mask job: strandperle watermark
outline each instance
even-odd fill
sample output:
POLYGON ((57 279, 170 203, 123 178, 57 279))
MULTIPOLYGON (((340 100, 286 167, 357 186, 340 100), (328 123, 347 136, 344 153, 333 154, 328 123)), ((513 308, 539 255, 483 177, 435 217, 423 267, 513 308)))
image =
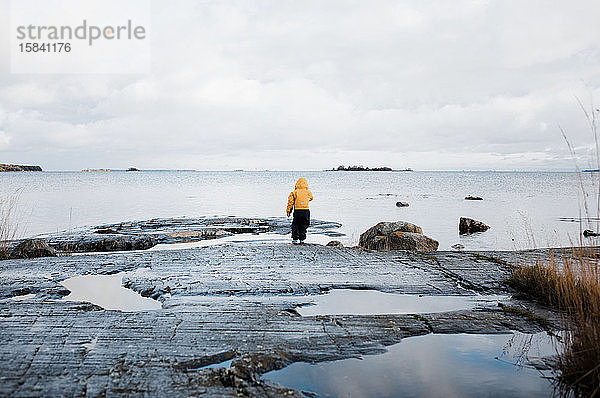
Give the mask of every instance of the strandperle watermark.
POLYGON ((47 26, 34 25, 30 24, 26 26, 17 26, 16 30, 17 40, 62 41, 71 40, 75 39, 87 41, 90 46, 97 40, 142 40, 146 39, 146 27, 139 25, 134 25, 131 19, 127 20, 126 24, 120 25, 111 25, 101 26, 90 24, 85 18, 81 24, 75 27, 67 25, 59 26, 55 26, 51 25, 47 26))
POLYGON ((148 73, 150 69, 150 0, 130 0, 126 1, 108 0, 43 0, 11 0, 10 7, 11 72, 16 73, 148 73))

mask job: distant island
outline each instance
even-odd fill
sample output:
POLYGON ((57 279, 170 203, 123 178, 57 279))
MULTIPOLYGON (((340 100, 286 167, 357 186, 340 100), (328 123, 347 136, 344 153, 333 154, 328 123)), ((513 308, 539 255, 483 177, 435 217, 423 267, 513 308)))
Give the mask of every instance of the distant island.
POLYGON ((395 170, 389 167, 380 167, 372 168, 361 166, 363 165, 357 166, 345 166, 341 165, 336 168, 334 168, 330 171, 411 171, 413 170, 409 168, 400 170, 395 170))
POLYGON ((8 164, 0 164, 0 172, 25 172, 23 171, 32 172, 39 172, 43 171, 41 167, 39 166, 18 165, 8 164))
MULTIPOLYGON (((99 169, 85 169, 81 171, 84 172, 105 172, 118 171, 122 171, 124 170, 112 169, 101 168, 99 169)), ((134 167, 131 167, 123 171, 125 171, 129 172, 134 171, 140 171, 140 170, 134 167)))

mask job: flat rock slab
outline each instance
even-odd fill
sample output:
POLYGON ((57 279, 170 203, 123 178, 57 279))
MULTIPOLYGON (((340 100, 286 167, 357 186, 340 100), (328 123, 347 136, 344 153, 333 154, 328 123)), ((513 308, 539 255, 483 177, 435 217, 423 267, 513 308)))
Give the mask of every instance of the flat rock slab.
MULTIPOLYGON (((374 289, 386 292, 443 295, 464 295, 506 293, 503 281, 511 270, 506 263, 481 254, 442 252, 424 254, 401 252, 371 252, 358 249, 315 245, 295 246, 279 243, 242 243, 183 250, 90 255, 0 262, 0 317, 0 355, 0 396, 234 396, 238 394, 253 396, 304 396, 299 392, 260 379, 261 374, 297 361, 320 361, 340 359, 381 352, 403 338, 431 333, 497 333, 513 331, 538 332, 543 326, 522 315, 496 306, 435 314, 298 316, 294 309, 299 297, 309 298, 335 288, 374 289), (69 277, 85 274, 110 274, 141 269, 124 277, 124 286, 161 301, 163 309, 139 312, 108 311, 89 303, 59 301, 69 292, 59 283, 69 277), (221 297, 208 307, 188 299, 195 295, 221 297), (229 359, 233 360, 231 368, 201 368, 229 359), (32 292, 36 297, 22 301, 5 299, 32 292), (277 298, 273 300, 239 300, 248 296, 277 298)), ((559 316, 528 303, 514 302, 514 306, 526 307, 554 323, 559 316)))

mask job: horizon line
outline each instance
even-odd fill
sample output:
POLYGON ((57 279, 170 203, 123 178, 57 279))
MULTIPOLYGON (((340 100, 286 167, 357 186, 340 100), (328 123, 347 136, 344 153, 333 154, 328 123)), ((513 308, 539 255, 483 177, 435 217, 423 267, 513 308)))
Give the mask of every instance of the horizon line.
POLYGON ((236 169, 159 169, 150 168, 146 169, 141 168, 135 171, 128 171, 127 168, 102 168, 95 169, 92 168, 88 169, 45 169, 41 172, 127 172, 131 173, 140 172, 171 172, 175 171, 186 172, 330 172, 334 171, 351 173, 362 172, 404 172, 408 173, 415 172, 579 172, 594 172, 598 169, 563 169, 565 168, 555 169, 544 168, 534 169, 527 168, 521 169, 413 169, 409 170, 405 169, 393 169, 389 171, 381 171, 365 170, 349 171, 329 169, 244 169, 240 168, 236 169))

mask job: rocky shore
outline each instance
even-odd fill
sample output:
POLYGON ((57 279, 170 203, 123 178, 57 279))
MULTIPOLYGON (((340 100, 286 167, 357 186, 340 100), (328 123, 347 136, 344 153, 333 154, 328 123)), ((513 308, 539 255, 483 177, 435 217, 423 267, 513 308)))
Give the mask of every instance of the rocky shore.
MULTIPOLYGON (((315 245, 294 246, 275 242, 229 243, 189 249, 71 256, 0 261, 0 320, 2 327, 0 338, 0 396, 230 396, 306 396, 301 392, 281 386, 260 377, 265 373, 298 361, 315 362, 334 360, 384 352, 388 346, 409 337, 433 333, 498 333, 516 331, 531 333, 553 328, 561 318, 558 314, 516 297, 468 309, 437 313, 360 315, 328 315, 300 316, 298 309, 324 294, 339 289, 423 295, 508 295, 512 293, 504 283, 510 272, 510 263, 549 255, 548 251, 479 253, 445 252, 372 251, 364 249, 315 245), (79 275, 112 275, 123 272, 123 287, 160 302, 159 310, 132 312, 107 310, 95 304, 61 300, 71 292, 61 282, 79 275), (204 367, 232 359, 231 366, 204 367)), ((168 235, 174 226, 151 228, 156 222, 104 225, 103 229, 123 232, 142 231, 168 235)), ((263 226, 260 221, 246 228, 277 228, 278 220, 263 226)), ((217 221, 205 219, 200 223, 208 228, 221 228, 217 221)))
POLYGON ((0 172, 15 172, 32 171, 36 171, 40 172, 44 170, 39 166, 16 165, 10 164, 0 164, 0 172))
MULTIPOLYGON (((221 217, 202 217, 198 218, 172 218, 154 219, 142 221, 133 221, 89 227, 36 236, 36 238, 45 240, 49 246, 59 253, 75 253, 143 250, 151 248, 158 244, 186 243, 221 238, 238 234, 257 234, 272 233, 284 235, 289 233, 290 221, 285 217, 263 218, 221 217)), ((337 237, 343 235, 336 230, 342 225, 338 223, 313 219, 309 230, 310 234, 337 237)), ((15 241, 12 245, 18 245, 20 241, 15 241)))

